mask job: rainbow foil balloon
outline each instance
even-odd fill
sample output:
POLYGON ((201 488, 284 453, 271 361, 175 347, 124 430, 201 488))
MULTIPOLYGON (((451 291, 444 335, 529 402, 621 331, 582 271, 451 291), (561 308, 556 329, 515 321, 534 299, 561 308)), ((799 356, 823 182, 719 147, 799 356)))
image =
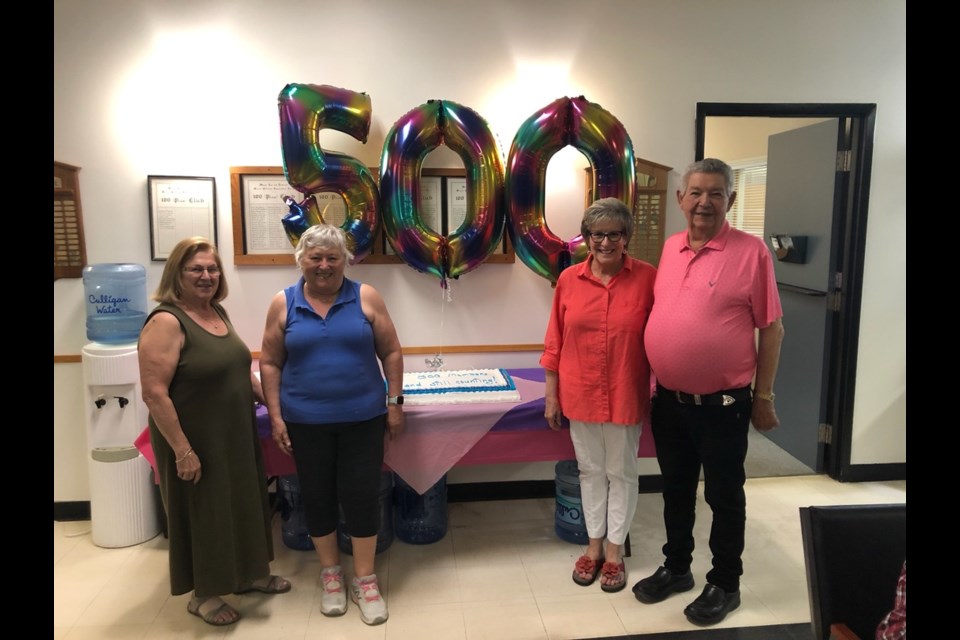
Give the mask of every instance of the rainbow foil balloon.
POLYGON ((502 205, 504 174, 502 157, 494 135, 485 120, 473 110, 451 101, 431 100, 402 116, 387 133, 380 164, 380 191, 386 237, 398 255, 413 268, 438 276, 445 287, 447 278, 456 278, 480 265, 499 245, 504 229, 504 209, 502 205), (467 188, 465 219, 457 229, 444 236, 425 224, 420 209, 420 173, 425 155, 443 143, 459 155, 465 167, 467 188))
POLYGON ((365 144, 369 130, 371 115, 371 101, 368 95, 326 85, 288 84, 280 93, 278 99, 284 172, 288 183, 307 197, 295 207, 288 201, 291 211, 286 217, 284 227, 292 243, 296 244, 303 230, 324 220, 312 194, 324 192, 338 193, 346 203, 346 218, 341 228, 345 231, 349 247, 354 256, 353 263, 359 262, 371 251, 379 222, 379 194, 374 177, 360 161, 344 154, 323 150, 318 142, 321 129, 329 128, 344 132, 365 144))
POLYGON ((545 221, 545 189, 547 165, 554 154, 568 145, 580 150, 589 160, 592 170, 592 194, 594 200, 606 197, 619 198, 633 211, 636 192, 634 157, 632 143, 623 125, 608 111, 581 96, 576 98, 559 98, 530 116, 517 131, 508 156, 505 192, 509 232, 517 254, 531 270, 555 283, 564 268, 587 259, 588 247, 582 236, 578 235, 569 241, 564 241, 551 232, 545 221))

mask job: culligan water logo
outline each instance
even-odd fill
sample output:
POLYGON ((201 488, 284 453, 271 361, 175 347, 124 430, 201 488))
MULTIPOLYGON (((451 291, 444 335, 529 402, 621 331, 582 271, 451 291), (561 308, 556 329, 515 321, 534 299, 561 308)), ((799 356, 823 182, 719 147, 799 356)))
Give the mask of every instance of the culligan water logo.
POLYGON ((88 302, 94 306, 97 315, 114 315, 123 313, 132 299, 125 297, 119 297, 106 294, 102 294, 96 295, 92 294, 88 296, 88 302))

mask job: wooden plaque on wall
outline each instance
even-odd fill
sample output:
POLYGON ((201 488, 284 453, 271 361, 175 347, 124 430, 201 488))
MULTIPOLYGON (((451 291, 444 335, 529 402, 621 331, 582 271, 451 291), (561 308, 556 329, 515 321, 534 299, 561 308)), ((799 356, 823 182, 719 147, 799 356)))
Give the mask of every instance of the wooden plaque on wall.
MULTIPOLYGON (((632 256, 657 266, 665 239, 664 234, 668 175, 672 168, 651 161, 635 157, 636 177, 636 199, 633 212, 634 222, 634 230, 627 251, 632 256)), ((591 169, 587 167, 585 181, 585 207, 589 206, 594 200, 591 189, 592 181, 591 169)))
MULTIPOLYGON (((286 238, 280 220, 288 212, 288 207, 282 202, 281 193, 298 199, 302 197, 286 181, 283 168, 278 166, 231 166, 230 170, 234 241, 234 265, 294 265, 293 247, 286 238), (251 248, 250 236, 252 232, 259 233, 266 241, 273 240, 273 250, 251 248), (255 206, 259 217, 251 215, 255 206)), ((437 232, 445 235, 455 229, 463 219, 462 213, 458 221, 450 222, 455 218, 451 207, 452 192, 447 192, 447 187, 454 189, 457 185, 453 180, 458 179, 465 184, 465 169, 422 168, 421 174, 425 185, 434 185, 438 209, 435 223, 437 232)), ((359 264, 403 264, 402 258, 395 253, 386 238, 382 223, 377 232, 372 250, 359 264)), ((330 224, 342 225, 345 214, 345 204, 342 198, 334 193, 313 194, 330 224)), ((485 263, 515 263, 515 252, 505 230, 498 249, 485 259, 485 263)), ((377 178, 379 169, 371 166, 370 171, 377 178)))
POLYGON ((54 199, 53 232, 54 280, 61 278, 77 278, 82 276, 82 270, 86 263, 85 246, 83 230, 78 176, 80 168, 72 165, 54 161, 54 199))

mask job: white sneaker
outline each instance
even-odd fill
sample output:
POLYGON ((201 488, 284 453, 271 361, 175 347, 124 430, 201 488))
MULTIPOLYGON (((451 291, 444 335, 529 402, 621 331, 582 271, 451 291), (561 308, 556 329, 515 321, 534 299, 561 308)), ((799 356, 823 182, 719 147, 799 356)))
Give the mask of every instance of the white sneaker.
POLYGON ((358 605, 363 622, 369 625, 375 625, 385 622, 389 616, 386 604, 380 593, 376 575, 372 574, 362 578, 353 578, 351 586, 351 599, 358 605))
POLYGON ((322 569, 321 574, 322 587, 323 591, 321 598, 320 610, 323 615, 330 616, 339 616, 345 614, 347 606, 346 595, 343 583, 343 576, 340 565, 322 569))

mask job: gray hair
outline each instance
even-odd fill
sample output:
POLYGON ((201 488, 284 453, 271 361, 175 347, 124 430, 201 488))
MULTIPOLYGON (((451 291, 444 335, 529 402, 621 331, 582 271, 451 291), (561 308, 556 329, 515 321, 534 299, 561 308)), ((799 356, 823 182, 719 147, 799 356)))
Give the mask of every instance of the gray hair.
POLYGON ((349 263, 354 256, 348 249, 345 232, 338 227, 323 223, 313 226, 304 231, 297 244, 295 251, 295 260, 298 267, 305 252, 313 248, 332 249, 339 251, 349 263))
POLYGON ((725 178, 726 188, 726 195, 729 197, 734 191, 733 170, 729 165, 721 160, 714 158, 706 158, 689 165, 682 176, 680 193, 685 193, 688 185, 689 177, 693 174, 697 173, 720 174, 725 178))
POLYGON ((581 223, 581 233, 585 239, 590 232, 591 227, 600 222, 609 220, 619 224, 627 241, 631 238, 634 223, 632 213, 625 203, 616 198, 610 197, 594 201, 585 211, 581 223))

